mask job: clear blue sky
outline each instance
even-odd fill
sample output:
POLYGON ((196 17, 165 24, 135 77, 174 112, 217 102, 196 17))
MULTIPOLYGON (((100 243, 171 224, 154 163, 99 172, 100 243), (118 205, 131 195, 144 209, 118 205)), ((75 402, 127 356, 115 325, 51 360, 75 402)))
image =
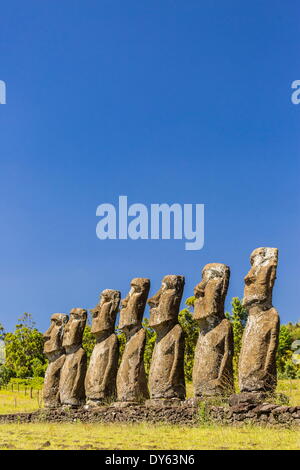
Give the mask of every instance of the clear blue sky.
POLYGON ((151 292, 156 292, 164 274, 180 274, 186 277, 185 298, 192 295, 193 288, 200 279, 202 267, 209 262, 223 262, 231 266, 231 281, 227 299, 227 308, 232 296, 243 296, 243 279, 249 268, 249 255, 254 248, 265 245, 280 248, 278 276, 274 290, 274 302, 284 322, 300 319, 299 296, 299 135, 300 107, 291 103, 291 82, 300 78, 299 34, 299 0, 293 0, 160 1, 85 0, 12 0, 1 2, 0 55, 0 79, 7 83, 7 105, 0 105, 0 200, 1 220, 0 243, 0 321, 9 331, 23 312, 31 312, 40 329, 46 329, 52 312, 68 312, 73 306, 93 308, 103 288, 116 288, 126 295, 131 277, 151 277, 151 292), (100 240, 96 238, 96 207, 103 202, 116 203, 119 195, 127 195, 130 203, 205 203, 205 247, 200 251, 184 251, 184 241, 100 240))

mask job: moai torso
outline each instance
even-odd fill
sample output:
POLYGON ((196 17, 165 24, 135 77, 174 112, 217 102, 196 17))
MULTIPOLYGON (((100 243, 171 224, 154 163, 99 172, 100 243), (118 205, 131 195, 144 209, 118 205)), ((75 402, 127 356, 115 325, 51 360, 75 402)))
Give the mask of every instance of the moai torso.
POLYGON ((66 351, 66 356, 64 364, 62 368, 59 387, 61 405, 80 406, 85 402, 84 382, 87 364, 87 357, 82 345, 82 339, 87 317, 87 310, 76 308, 70 311, 70 319, 66 326, 64 335, 63 344, 66 351))
POLYGON ((114 331, 116 316, 119 308, 120 298, 120 292, 114 290, 106 289, 101 294, 99 303, 93 311, 93 319, 91 332, 96 336, 96 344, 92 353, 85 381, 85 388, 88 405, 96 406, 114 399, 116 392, 116 378, 118 363, 118 340, 114 331))
POLYGON ((178 322, 178 317, 180 302, 183 294, 184 280, 183 276, 177 276, 169 275, 164 278, 162 282, 162 286, 158 293, 148 301, 151 308, 150 313, 150 327, 154 328, 157 334, 157 337, 152 357, 149 376, 149 386, 151 399, 185 399, 184 360, 184 337, 182 329, 178 322))
POLYGON ((278 260, 278 250, 275 248, 266 248, 262 247, 253 251, 250 258, 252 267, 245 278, 245 286, 243 304, 248 311, 248 320, 243 335, 242 344, 239 362, 239 386, 241 392, 269 392, 275 390, 277 381, 276 374, 276 354, 278 345, 279 329, 280 323, 278 314, 276 310, 272 305, 272 292, 276 276, 276 271, 278 260))
POLYGON ((119 328, 126 334, 126 343, 121 362, 117 375, 117 396, 118 402, 142 402, 149 397, 147 382, 144 365, 144 353, 146 342, 146 333, 141 324, 145 307, 150 286, 150 279, 136 278, 131 281, 131 289, 128 295, 122 302, 119 328))
POLYGON ((174 398, 184 399, 185 397, 184 359, 184 335, 181 327, 179 324, 175 324, 171 329, 167 329, 158 333, 158 335, 153 352, 149 376, 149 384, 151 399, 174 398))
POLYGON ((51 316, 51 324, 48 330, 44 334, 44 353, 49 361, 44 380, 43 395, 44 403, 45 407, 54 408, 60 406, 59 388, 59 384, 62 367, 65 361, 65 352, 62 346, 63 339, 64 327, 68 320, 68 316, 63 314, 58 313, 51 316))
POLYGON ((193 384, 195 397, 222 395, 229 395, 233 390, 233 370, 232 366, 233 350, 233 333, 231 323, 224 317, 224 303, 228 287, 230 272, 229 267, 223 264, 213 263, 205 266, 202 273, 203 280, 196 287, 194 291, 195 297, 194 312, 195 310, 194 318, 200 326, 200 330, 195 352, 193 371, 193 384))

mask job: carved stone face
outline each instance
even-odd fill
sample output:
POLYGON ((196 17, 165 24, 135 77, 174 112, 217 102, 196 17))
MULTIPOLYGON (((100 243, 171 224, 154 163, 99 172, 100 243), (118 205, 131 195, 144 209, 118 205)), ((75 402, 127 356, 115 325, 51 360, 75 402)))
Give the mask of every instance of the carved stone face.
POLYGON ((134 278, 131 282, 131 288, 126 298, 121 301, 122 308, 120 314, 120 318, 119 329, 128 328, 136 326, 141 324, 148 295, 150 287, 150 280, 146 278, 134 278))
POLYGON ((51 322, 50 326, 47 331, 43 334, 44 340, 44 353, 49 354, 61 351, 62 350, 62 346, 64 330, 65 326, 68 321, 68 316, 60 313, 56 313, 51 316, 51 322))
POLYGON ((194 289, 195 300, 194 307, 194 320, 200 320, 209 319, 209 317, 217 317, 224 318, 224 303, 227 292, 230 274, 230 268, 224 264, 216 263, 212 263, 205 266, 202 271, 202 280, 194 289))
POLYGON ((79 308, 73 308, 70 313, 70 318, 65 328, 63 340, 63 347, 69 347, 79 345, 82 343, 82 338, 87 318, 87 310, 79 308))
POLYGON ((113 331, 114 329, 116 317, 117 313, 118 313, 120 300, 121 295, 119 291, 109 289, 105 289, 100 295, 100 300, 97 306, 92 311, 92 317, 93 315, 91 332, 96 335, 106 331, 113 331))
POLYGON ((183 292, 185 280, 183 276, 168 275, 163 278, 161 288, 153 297, 148 300, 148 304, 150 305, 150 317, 149 326, 153 328, 163 326, 168 323, 177 323, 180 304, 183 292))
POLYGON ((258 306, 263 306, 269 309, 272 305, 272 292, 276 276, 276 272, 278 260, 278 249, 274 248, 262 247, 263 248, 258 248, 253 251, 250 258, 251 266, 250 270, 244 279, 245 283, 243 305, 247 308, 257 305, 258 306))

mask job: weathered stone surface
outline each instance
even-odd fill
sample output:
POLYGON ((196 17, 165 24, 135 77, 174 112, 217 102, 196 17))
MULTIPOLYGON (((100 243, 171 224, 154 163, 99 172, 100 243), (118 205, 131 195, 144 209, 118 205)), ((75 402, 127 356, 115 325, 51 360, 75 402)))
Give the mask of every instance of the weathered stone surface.
POLYGON ((116 317, 119 309, 120 299, 120 292, 115 290, 107 289, 101 292, 99 303, 92 312, 93 316, 91 332, 96 336, 96 344, 93 350, 85 380, 85 388, 88 406, 96 406, 104 402, 112 401, 115 397, 116 393, 116 378, 118 363, 118 340, 116 334, 114 333, 116 317))
POLYGON ((141 324, 146 303, 150 287, 150 280, 143 278, 136 278, 131 281, 131 289, 128 295, 122 302, 122 307, 120 315, 120 321, 119 328, 126 334, 126 343, 121 362, 117 375, 117 398, 118 402, 127 402, 136 403, 141 402, 149 397, 147 382, 144 365, 144 352, 146 341, 146 333, 141 324))
POLYGON ((229 397, 229 403, 232 407, 241 405, 245 404, 249 404, 255 406, 261 403, 265 400, 266 396, 266 394, 262 392, 241 392, 243 393, 233 394, 229 397))
POLYGON ((66 357, 61 372, 59 387, 61 405, 79 406, 83 404, 85 400, 84 381, 85 375, 86 373, 87 361, 86 353, 82 347, 82 339, 87 317, 87 310, 79 308, 73 308, 70 313, 70 318, 65 328, 63 340, 63 346, 66 352, 66 357))
POLYGON ((276 276, 276 271, 278 259, 278 250, 274 248, 261 247, 253 251, 250 258, 251 264, 251 268, 245 279, 245 284, 243 304, 248 311, 249 315, 243 336, 239 364, 239 385, 241 392, 258 392, 260 391, 269 392, 274 390, 276 386, 276 353, 278 344, 279 330, 279 317, 276 309, 272 307, 272 292, 276 276))
POLYGON ((54 408, 60 405, 59 389, 59 385, 61 370, 65 360, 65 352, 62 344, 63 340, 64 328, 68 320, 68 315, 58 313, 51 315, 51 323, 49 329, 44 334, 44 352, 49 362, 45 375, 43 391, 44 406, 54 408))
MULTIPOLYGON (((150 320, 149 325, 156 331, 157 335, 156 343, 154 349, 150 368, 149 379, 150 399, 170 399, 174 398, 185 399, 184 360, 184 337, 182 329, 178 322, 178 314, 184 286, 184 276, 169 275, 164 277, 161 288, 148 302, 150 306, 150 320)), ((147 402, 148 407, 151 404, 147 402)))
POLYGON ((230 274, 230 268, 224 264, 212 263, 207 265, 203 268, 202 275, 202 280, 194 289, 195 300, 194 309, 194 319, 199 323, 200 331, 195 351, 195 355, 193 371, 193 377, 194 395, 197 397, 206 396, 227 395, 233 392, 233 370, 232 366, 233 350, 233 333, 231 323, 225 318, 224 311, 224 304, 227 292, 230 274))

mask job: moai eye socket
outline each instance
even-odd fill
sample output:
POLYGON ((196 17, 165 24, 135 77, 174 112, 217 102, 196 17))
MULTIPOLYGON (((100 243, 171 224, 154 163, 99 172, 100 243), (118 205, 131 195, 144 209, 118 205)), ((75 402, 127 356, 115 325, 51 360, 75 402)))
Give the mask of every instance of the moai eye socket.
POLYGON ((254 277, 250 275, 246 275, 248 276, 245 276, 244 280, 246 285, 251 285, 254 281, 254 277))

